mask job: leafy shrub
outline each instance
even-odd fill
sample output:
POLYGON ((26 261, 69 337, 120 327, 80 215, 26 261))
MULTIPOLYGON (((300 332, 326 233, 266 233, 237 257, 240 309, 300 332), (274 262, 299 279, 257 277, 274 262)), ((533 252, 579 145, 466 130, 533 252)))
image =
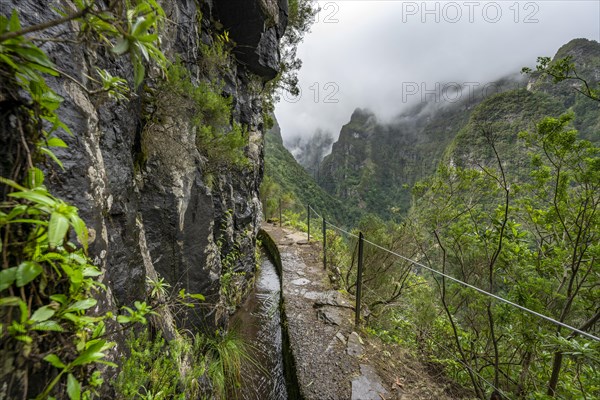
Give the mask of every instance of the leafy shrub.
POLYGON ((248 143, 248 135, 245 128, 233 121, 232 112, 232 98, 221 95, 221 85, 216 82, 210 82, 201 81, 194 84, 188 70, 179 63, 174 63, 168 70, 168 80, 161 86, 157 100, 162 113, 169 116, 186 115, 193 115, 192 124, 196 132, 196 145, 201 154, 209 160, 207 167, 217 170, 228 167, 244 168, 249 165, 248 159, 245 155, 244 150, 248 143))
POLYGON ((125 361, 122 369, 114 384, 115 391, 118 399, 151 399, 156 400, 198 398, 200 393, 198 381, 205 372, 204 359, 202 353, 196 344, 203 342, 198 336, 195 341, 185 337, 179 337, 167 343, 161 336, 157 336, 153 339, 146 329, 139 334, 132 333, 127 342, 129 356, 125 361))

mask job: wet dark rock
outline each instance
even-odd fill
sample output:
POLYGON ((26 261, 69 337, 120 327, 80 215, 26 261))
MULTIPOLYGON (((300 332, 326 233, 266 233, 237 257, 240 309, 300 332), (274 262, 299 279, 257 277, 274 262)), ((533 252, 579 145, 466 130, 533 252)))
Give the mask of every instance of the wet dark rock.
POLYGON ((352 356, 358 357, 362 355, 363 351, 363 343, 360 337, 356 332, 352 332, 349 336, 347 342, 347 353, 352 356))
POLYGON ((343 317, 340 312, 336 309, 332 307, 324 307, 317 310, 317 318, 328 324, 340 326, 343 321, 343 317))
MULTIPOLYGON (((52 167, 47 170, 47 184, 54 194, 78 207, 90 230, 91 238, 90 255, 105 272, 104 281, 116 301, 115 307, 145 298, 147 274, 156 272, 175 288, 185 288, 188 293, 202 293, 213 306, 200 313, 192 312, 183 318, 191 327, 225 324, 228 313, 219 289, 221 262, 217 242, 222 241, 224 251, 237 248, 240 254, 235 270, 252 277, 255 264, 254 248, 261 217, 261 207, 258 195, 263 169, 261 96, 248 87, 257 73, 264 81, 276 75, 279 64, 278 42, 287 23, 287 1, 266 0, 202 1, 177 0, 162 3, 171 22, 161 34, 162 50, 173 60, 176 54, 191 68, 198 68, 200 42, 210 43, 215 35, 227 29, 242 52, 236 55, 240 63, 220 72, 234 103, 234 118, 256 136, 250 167, 239 173, 215 170, 197 151, 191 122, 193 115, 175 115, 163 111, 165 124, 147 124, 148 112, 161 113, 152 96, 162 76, 149 67, 146 82, 131 101, 117 103, 99 95, 90 95, 69 80, 49 78, 48 83, 65 100, 58 113, 74 134, 61 136, 69 145, 69 149, 57 149, 56 154, 64 163, 65 171, 52 167), (210 170, 210 184, 205 178, 210 170)), ((104 68, 115 76, 133 77, 133 70, 128 57, 117 57, 101 50, 89 57, 81 45, 49 42, 43 47, 59 69, 84 82, 95 74, 94 67, 104 68)), ((53 19, 58 16, 45 0, 0 0, 1 10, 19 9, 23 27, 53 19)), ((7 177, 13 166, 14 134, 11 113, 7 112, 0 117, 0 172, 7 177)), ((0 81, 0 103, 4 112, 8 100, 5 83, 0 81)), ((68 34, 69 24, 50 28, 49 35, 68 34)), ((192 75, 203 73, 198 69, 192 75)))
POLYGON ((215 2, 215 11, 223 25, 237 45, 234 50, 236 57, 251 71, 266 80, 273 79, 277 74, 279 68, 280 56, 278 48, 278 44, 287 24, 287 0, 229 0, 215 2))
POLYGON ((382 384, 381 379, 377 374, 374 368, 365 364, 361 364, 360 367, 361 375, 352 381, 352 395, 351 400, 380 400, 387 397, 388 392, 382 384))
POLYGON ((352 305, 347 302, 342 294, 334 290, 330 290, 320 294, 315 301, 314 307, 317 307, 326 305, 340 307, 352 308, 352 305))

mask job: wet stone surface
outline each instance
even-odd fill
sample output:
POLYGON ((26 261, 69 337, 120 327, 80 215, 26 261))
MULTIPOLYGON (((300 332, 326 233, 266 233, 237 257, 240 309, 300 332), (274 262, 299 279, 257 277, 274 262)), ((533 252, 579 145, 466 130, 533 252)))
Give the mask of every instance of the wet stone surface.
POLYGON ((356 332, 352 332, 349 336, 348 338, 347 345, 347 353, 352 356, 357 357, 359 357, 363 352, 363 345, 362 341, 359 336, 356 332))
POLYGON ((256 367, 251 365, 242 372, 242 384, 237 399, 248 400, 288 400, 284 371, 282 351, 282 335, 280 311, 280 281, 274 265, 264 255, 260 270, 257 274, 255 288, 233 317, 231 323, 240 330, 240 334, 247 343, 252 343, 252 354, 257 363, 256 367))
POLYGON ((303 398, 309 400, 345 400, 352 399, 359 400, 375 398, 381 399, 377 393, 387 393, 374 369, 368 366, 362 358, 362 344, 358 335, 354 331, 354 315, 352 303, 340 293, 330 288, 328 279, 320 260, 318 245, 313 242, 305 245, 306 235, 288 232, 282 229, 268 226, 262 226, 278 244, 282 261, 282 293, 290 340, 290 347, 295 360, 299 387, 303 398), (287 245, 292 240, 296 245, 287 245), (362 397, 375 395, 378 397, 362 397))
POLYGON ((299 279, 292 280, 290 283, 293 285, 301 286, 309 284, 311 282, 307 279, 303 278, 299 278, 299 279))
POLYGON ((361 375, 352 381, 352 395, 351 400, 379 400, 387 398, 387 391, 383 386, 379 377, 373 367, 362 363, 360 366, 361 375))
POLYGON ((313 241, 309 244, 300 245, 301 240, 306 240, 306 234, 263 224, 263 228, 276 243, 282 260, 282 289, 283 311, 289 339, 289 352, 293 355, 300 398, 308 400, 439 400, 472 399, 473 395, 464 389, 450 386, 448 380, 437 373, 432 375, 428 365, 398 345, 386 343, 354 326, 354 299, 333 289, 322 263, 320 244, 313 241))

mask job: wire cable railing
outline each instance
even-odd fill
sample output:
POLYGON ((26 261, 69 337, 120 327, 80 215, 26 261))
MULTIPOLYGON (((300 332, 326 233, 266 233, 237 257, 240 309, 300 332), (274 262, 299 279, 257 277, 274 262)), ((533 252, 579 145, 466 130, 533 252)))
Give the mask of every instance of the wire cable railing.
MULTIPOLYGON (((530 309, 512 301, 492 293, 456 278, 448 274, 437 270, 382 246, 364 238, 361 234, 357 235, 335 225, 328 221, 310 205, 308 205, 308 218, 310 221, 310 211, 314 212, 323 222, 324 227, 328 226, 357 239, 361 236, 363 241, 368 244, 399 258, 411 263, 432 273, 441 276, 458 284, 476 291, 483 295, 504 303, 544 320, 558 326, 568 329, 574 333, 585 337, 592 340, 600 342, 600 337, 594 335, 548 316, 530 309)), ((360 305, 357 303, 356 313, 360 313, 360 305)), ((360 287, 360 281, 356 284, 360 287)), ((310 239, 310 231, 308 234, 310 239)))
MULTIPOLYGON (((321 228, 323 251, 323 268, 327 269, 327 243, 328 237, 327 230, 330 229, 339 233, 349 239, 358 240, 355 242, 356 247, 352 252, 353 266, 355 259, 356 252, 358 248, 358 267, 356 271, 355 294, 355 325, 359 327, 361 318, 361 311, 362 291, 364 290, 369 298, 381 304, 392 306, 398 302, 391 303, 379 293, 367 286, 368 278, 364 283, 362 278, 363 262, 363 248, 365 244, 388 254, 393 257, 400 259, 412 266, 417 267, 429 272, 434 276, 439 276, 466 288, 473 290, 481 295, 519 310, 558 327, 564 328, 572 332, 568 338, 570 339, 577 335, 600 343, 600 338, 592 333, 585 331, 589 326, 578 328, 536 311, 510 300, 457 278, 445 272, 440 271, 433 267, 403 255, 396 251, 365 238, 362 232, 357 230, 339 226, 328 221, 324 213, 316 210, 312 205, 308 204, 306 208, 307 214, 308 240, 311 240, 311 217, 315 216, 322 221, 321 228)), ((500 388, 479 372, 448 348, 431 337, 428 337, 435 346, 445 352, 456 363, 467 370, 479 380, 480 384, 488 387, 503 398, 510 398, 507 392, 500 388)), ((555 392, 555 398, 563 399, 559 394, 555 392)))

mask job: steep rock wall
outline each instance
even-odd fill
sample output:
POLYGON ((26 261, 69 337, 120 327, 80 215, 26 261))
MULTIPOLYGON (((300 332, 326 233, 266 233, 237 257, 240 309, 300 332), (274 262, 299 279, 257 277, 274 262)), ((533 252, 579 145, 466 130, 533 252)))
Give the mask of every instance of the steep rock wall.
MULTIPOLYGON (((156 111, 148 99, 162 96, 156 82, 163 78, 158 70, 152 70, 134 98, 118 103, 87 93, 69 79, 52 79, 48 82, 65 100, 60 111, 61 117, 74 133, 62 136, 70 146, 55 153, 64 163, 64 171, 46 164, 48 178, 53 193, 78 207, 90 230, 90 254, 105 273, 103 280, 119 306, 146 296, 146 279, 157 273, 172 285, 175 293, 181 288, 206 295, 206 307, 187 316, 187 321, 193 326, 220 324, 225 322, 231 306, 224 298, 220 285, 222 270, 220 253, 234 249, 239 253, 234 266, 235 272, 246 273, 239 285, 244 286, 253 275, 255 263, 255 240, 260 225, 261 211, 258 190, 263 174, 263 125, 260 86, 276 74, 279 61, 278 43, 287 23, 287 0, 276 3, 257 0, 237 2, 234 14, 226 1, 204 1, 179 0, 161 2, 168 19, 161 37, 163 50, 169 59, 179 58, 195 79, 202 79, 204 71, 201 45, 211 45, 216 33, 215 26, 230 31, 234 40, 245 44, 240 63, 232 59, 227 68, 216 72, 225 83, 223 94, 233 96, 234 120, 248 128, 249 144, 245 150, 250 164, 240 174, 221 169, 215 171, 197 149, 192 125, 193 115, 164 113, 153 119, 148 116, 156 111), (252 31, 251 41, 243 42, 246 30, 252 31)), ((118 76, 132 77, 133 71, 127 58, 118 58, 100 49, 95 52, 84 51, 78 44, 48 42, 42 46, 60 70, 85 83, 96 65, 118 76)), ((6 15, 14 8, 18 8, 24 27, 57 17, 46 0, 1 0, 0 11, 6 15)), ((12 171, 13 132, 9 113, 4 113, 0 125, 0 175, 9 176, 12 171)), ((47 34, 54 36, 66 33, 76 25, 67 24, 50 29, 47 34)), ((64 5, 68 2, 55 1, 56 5, 64 5)))

